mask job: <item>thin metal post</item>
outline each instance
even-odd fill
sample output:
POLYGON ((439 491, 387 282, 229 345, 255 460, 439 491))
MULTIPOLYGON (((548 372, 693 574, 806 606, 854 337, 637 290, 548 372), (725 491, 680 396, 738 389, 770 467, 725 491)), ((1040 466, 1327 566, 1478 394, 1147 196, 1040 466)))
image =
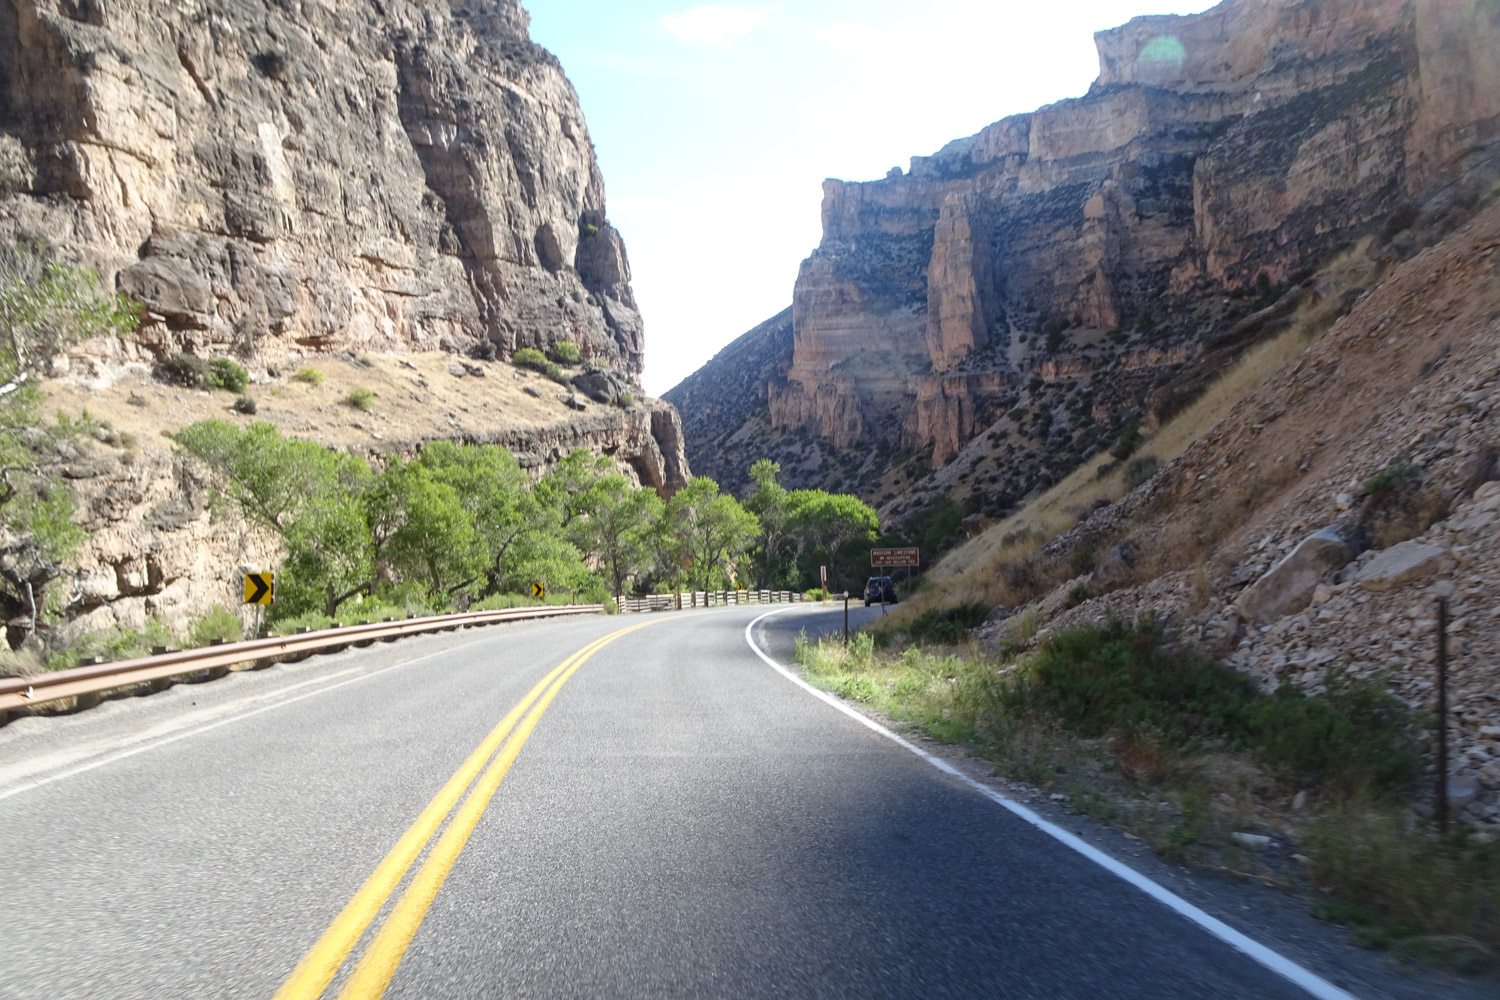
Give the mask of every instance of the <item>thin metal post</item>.
POLYGON ((848 590, 843 593, 844 603, 844 642, 846 646, 849 641, 849 600, 850 596, 848 590))
POLYGON ((1438 600, 1437 639, 1437 780, 1435 814, 1440 834, 1447 836, 1449 821, 1448 783, 1447 694, 1447 648, 1446 635, 1448 624, 1448 605, 1446 597, 1440 596, 1438 600))

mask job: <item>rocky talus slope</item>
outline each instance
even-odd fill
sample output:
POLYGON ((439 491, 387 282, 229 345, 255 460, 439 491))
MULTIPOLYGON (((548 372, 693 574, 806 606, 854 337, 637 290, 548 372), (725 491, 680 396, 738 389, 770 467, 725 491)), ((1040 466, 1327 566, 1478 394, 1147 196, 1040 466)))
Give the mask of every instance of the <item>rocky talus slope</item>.
POLYGON ((289 4, 264 0, 175 3, 20 0, 0 6, 0 240, 39 234, 75 253, 148 308, 141 336, 112 348, 114 360, 137 360, 184 349, 203 354, 235 347, 274 364, 303 350, 462 350, 487 337, 503 351, 571 339, 588 356, 635 374, 641 370, 644 345, 622 241, 606 220, 604 187, 574 90, 553 55, 530 42, 520 0, 459 0, 289 4))
MULTIPOLYGON (((1130 419, 1169 409, 1280 320, 1244 326, 1245 318, 1363 237, 1375 236, 1396 261, 1466 218, 1495 182, 1500 125, 1500 81, 1492 54, 1500 45, 1500 8, 1424 0, 1227 0, 1203 15, 1140 18, 1096 36, 1101 73, 1087 95, 998 122, 874 182, 825 182, 822 244, 803 265, 793 293, 793 343, 774 376, 715 408, 714 429, 701 425, 685 384, 680 399, 695 463, 734 405, 748 422, 765 399, 771 424, 785 431, 801 428, 847 454, 894 456, 820 472, 888 506, 979 435, 1009 436, 1007 468, 974 502, 995 514, 1110 441, 1130 419), (891 482, 887 467, 915 455, 916 482, 891 482)), ((708 367, 734 364, 732 351, 708 367)))
POLYGON ((1078 566, 1074 553, 1087 553, 1095 569, 1062 583, 1041 603, 1054 630, 1075 622, 1155 612, 1187 627, 1188 635, 1271 687, 1285 681, 1316 691, 1334 668, 1363 677, 1383 672, 1395 692, 1423 711, 1431 711, 1434 695, 1438 583, 1450 583, 1450 735, 1455 754, 1453 796, 1470 818, 1500 824, 1500 467, 1500 208, 1493 208, 1444 242, 1414 257, 1364 298, 1317 344, 1238 405, 1224 421, 1148 482, 1047 545, 1040 558, 1078 566))

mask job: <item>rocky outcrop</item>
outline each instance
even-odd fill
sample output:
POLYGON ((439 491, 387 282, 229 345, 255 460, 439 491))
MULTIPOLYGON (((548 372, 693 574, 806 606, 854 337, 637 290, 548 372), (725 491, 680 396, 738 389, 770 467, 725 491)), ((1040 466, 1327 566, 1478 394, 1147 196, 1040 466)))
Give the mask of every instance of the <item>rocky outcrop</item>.
MULTIPOLYGON (((801 268, 793 294, 793 354, 784 374, 765 388, 774 425, 804 429, 843 449, 921 451, 937 467, 1021 403, 1031 376, 1076 382, 1105 373, 1116 390, 1092 428, 1057 410, 1044 432, 1065 428, 1076 458, 1104 445, 1153 389, 1166 403, 1173 383, 1198 386, 1275 323, 1239 328, 1246 316, 1365 236, 1375 236, 1397 260, 1421 246, 1417 237, 1391 237, 1419 220, 1461 221, 1494 188, 1500 139, 1500 89, 1492 55, 1500 44, 1500 10, 1490 5, 1331 0, 1229 0, 1200 15, 1139 18, 1096 36, 1101 73, 1087 95, 1001 121, 871 183, 824 182, 823 242, 801 268), (952 417, 933 418, 935 398, 952 417)), ((1035 454, 1057 448, 1045 432, 1035 454)))
POLYGON ((1241 615, 1249 621, 1264 623, 1272 622, 1290 613, 1303 610, 1311 603, 1318 586, 1331 578, 1333 573, 1345 566, 1356 554, 1337 526, 1329 526, 1311 534, 1259 579, 1241 593, 1235 604, 1241 615))
POLYGON ((554 57, 530 41, 520 0, 440 0, 436 3, 336 4, 214 0, 185 4, 18 0, 0 6, 0 239, 38 234, 83 258, 147 308, 140 337, 108 348, 125 360, 186 349, 201 354, 232 349, 273 364, 307 350, 460 351, 487 337, 504 352, 571 339, 589 357, 636 375, 642 369, 643 343, 623 242, 605 217, 604 187, 575 93, 554 57))

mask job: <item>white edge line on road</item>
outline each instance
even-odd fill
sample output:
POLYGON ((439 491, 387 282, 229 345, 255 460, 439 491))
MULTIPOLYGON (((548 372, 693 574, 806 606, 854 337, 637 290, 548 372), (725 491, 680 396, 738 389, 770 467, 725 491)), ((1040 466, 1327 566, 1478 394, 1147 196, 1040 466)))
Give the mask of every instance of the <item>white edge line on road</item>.
POLYGON ((1068 831, 1048 821, 1030 809, 958 770, 946 761, 922 749, 828 693, 815 688, 764 652, 751 634, 755 626, 769 617, 793 609, 783 608, 764 614, 750 622, 745 631, 746 642, 759 658, 794 684, 870 729, 914 754, 938 770, 955 778, 1009 811, 1022 820, 1077 852, 1150 896, 1262 965, 1322 1000, 1357 1000, 1354 996, 1264 945, 1231 927, 1148 877, 1100 850, 1068 831))
MULTIPOLYGON (((43 778, 23 782, 11 788, 0 791, 0 801, 22 793, 126 759, 151 750, 283 707, 377 676, 391 670, 407 666, 439 656, 460 651, 493 639, 489 637, 445 650, 438 651, 376 669, 337 683, 329 684, 295 697, 278 700, 242 714, 235 714, 158 739, 151 740, 130 748, 103 756, 75 766, 68 766, 43 778)), ((292 686, 291 690, 344 675, 352 671, 346 670, 326 677, 313 679, 292 686)))

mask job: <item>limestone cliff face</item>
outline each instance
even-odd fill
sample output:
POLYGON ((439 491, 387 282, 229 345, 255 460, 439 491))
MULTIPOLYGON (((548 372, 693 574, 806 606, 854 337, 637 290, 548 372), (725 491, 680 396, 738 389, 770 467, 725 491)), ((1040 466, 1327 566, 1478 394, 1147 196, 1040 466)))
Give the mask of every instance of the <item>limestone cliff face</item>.
POLYGON ((373 457, 415 451, 434 438, 508 446, 535 476, 577 447, 608 456, 627 474, 669 496, 689 477, 680 419, 667 403, 620 401, 643 367, 644 342, 623 241, 606 219, 604 186, 576 94, 554 56, 532 43, 519 0, 0 0, 0 246, 40 237, 145 305, 141 330, 124 341, 84 343, 58 358, 46 388, 56 409, 107 418, 145 445, 121 455, 97 448, 67 468, 86 533, 65 603, 71 628, 132 627, 157 614, 176 627, 216 602, 234 605, 237 568, 275 565, 272 541, 231 518, 210 518, 208 488, 190 462, 160 446, 160 433, 227 412, 227 402, 154 381, 152 363, 181 350, 204 357, 236 354, 250 367, 260 415, 293 434, 373 457), (572 390, 492 362, 454 361, 487 339, 503 354, 571 340, 586 360, 572 390), (377 407, 364 415, 289 384, 285 373, 308 357, 336 383, 374 390, 377 407))
POLYGON ((148 307, 147 321, 137 341, 115 348, 127 359, 185 349, 205 353, 233 347, 272 362, 305 349, 462 350, 487 337, 504 351, 572 339, 587 356, 634 374, 642 369, 643 339, 623 243, 605 218, 605 190, 575 93, 554 57, 530 41, 520 0, 350 2, 346 0, 5 0, 0 15, 0 238, 36 233, 75 252, 148 307))
MULTIPOLYGON (((1295 282, 1357 240, 1444 201, 1477 197, 1493 187, 1500 139, 1500 7, 1429 0, 1228 0, 1202 15, 1140 18, 1096 36, 1101 70, 1088 95, 1008 118, 872 183, 824 182, 823 243, 803 265, 794 290, 792 355, 766 390, 775 426, 804 429, 845 449, 877 446, 923 452, 939 464, 1021 401, 1032 375, 1047 381, 1109 372, 1119 403, 1094 408, 1107 417, 1129 412, 1129 401, 1193 364, 1239 318, 1227 300, 1295 282)), ((1041 435, 1062 429, 1076 437, 1088 428, 1061 414, 1041 435)), ((685 411, 692 446, 696 417, 685 411)))

